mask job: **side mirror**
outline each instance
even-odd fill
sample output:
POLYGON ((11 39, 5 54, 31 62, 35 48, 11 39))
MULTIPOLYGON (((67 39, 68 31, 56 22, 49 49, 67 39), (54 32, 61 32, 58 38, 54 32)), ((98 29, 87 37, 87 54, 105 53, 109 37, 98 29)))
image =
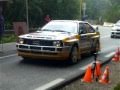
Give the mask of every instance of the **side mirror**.
POLYGON ((99 30, 98 26, 92 25, 95 30, 98 31, 99 30))
POLYGON ((98 31, 99 30, 98 25, 95 29, 98 31))

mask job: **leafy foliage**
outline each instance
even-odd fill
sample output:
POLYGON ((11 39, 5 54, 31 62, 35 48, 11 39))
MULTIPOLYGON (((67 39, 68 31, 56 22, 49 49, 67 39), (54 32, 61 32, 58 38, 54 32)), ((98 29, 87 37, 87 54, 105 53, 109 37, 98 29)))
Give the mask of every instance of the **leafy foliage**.
POLYGON ((16 38, 18 37, 13 34, 9 34, 4 36, 3 37, 2 39, 3 43, 16 42, 16 38))
POLYGON ((118 83, 114 88, 114 90, 120 90, 120 83, 118 83))
MULTIPOLYGON (((79 19, 80 15, 79 12, 80 12, 79 8, 80 4, 80 0, 28 0, 29 2, 28 1, 29 9, 28 7, 29 17, 29 21, 30 27, 34 27, 41 26, 45 24, 44 21, 45 16, 48 14, 50 15, 52 19, 79 19)), ((5 20, 7 25, 11 25, 13 23, 11 22, 18 21, 26 21, 26 7, 25 0, 13 0, 13 3, 10 3, 6 9, 5 14, 6 20, 5 20)))
POLYGON ((106 13, 106 21, 115 22, 119 20, 120 20, 120 0, 110 0, 110 6, 107 12, 106 13))
MULTIPOLYGON (((98 19, 101 18, 107 21, 115 22, 116 21, 119 19, 120 19, 120 0, 28 0, 28 4, 29 20, 30 27, 36 27, 43 26, 45 23, 44 19, 47 14, 49 14, 52 20, 53 19, 79 19, 81 18, 80 13, 80 9, 81 1, 86 2, 86 13, 85 13, 88 17, 88 19, 96 20, 100 20, 98 19)), ((26 0, 12 0, 12 3, 9 3, 6 8, 4 13, 5 17, 6 25, 8 28, 11 28, 13 22, 18 21, 26 21, 26 0)))

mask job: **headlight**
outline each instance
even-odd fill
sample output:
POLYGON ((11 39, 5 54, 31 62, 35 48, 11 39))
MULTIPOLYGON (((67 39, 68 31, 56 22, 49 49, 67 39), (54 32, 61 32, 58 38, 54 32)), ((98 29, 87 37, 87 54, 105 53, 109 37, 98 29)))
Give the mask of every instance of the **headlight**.
POLYGON ((60 41, 53 41, 53 46, 57 46, 58 47, 62 46, 62 42, 60 41))
POLYGON ((20 38, 19 41, 20 44, 23 44, 24 43, 24 39, 20 38))

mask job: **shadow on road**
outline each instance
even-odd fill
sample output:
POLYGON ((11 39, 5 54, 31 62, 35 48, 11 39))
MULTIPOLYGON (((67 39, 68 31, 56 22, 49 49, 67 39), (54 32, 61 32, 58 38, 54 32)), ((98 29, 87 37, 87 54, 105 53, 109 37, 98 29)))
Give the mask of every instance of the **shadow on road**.
POLYGON ((84 62, 84 58, 85 59, 93 57, 93 55, 85 54, 87 55, 83 55, 81 60, 76 64, 70 64, 67 60, 65 61, 60 60, 54 61, 56 60, 46 60, 32 59, 21 59, 20 64, 24 64, 29 65, 41 67, 41 66, 45 67, 58 68, 65 68, 69 67, 67 68, 74 67, 76 65, 78 65, 82 62, 84 62))

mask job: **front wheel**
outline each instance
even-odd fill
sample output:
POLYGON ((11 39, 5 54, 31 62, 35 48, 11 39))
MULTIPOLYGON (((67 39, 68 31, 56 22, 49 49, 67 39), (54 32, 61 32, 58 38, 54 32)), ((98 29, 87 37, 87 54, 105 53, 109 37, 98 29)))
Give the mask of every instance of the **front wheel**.
POLYGON ((23 61, 30 61, 31 59, 27 57, 22 57, 23 59, 23 61))
POLYGON ((77 63, 79 58, 78 49, 77 47, 73 47, 71 51, 69 59, 70 59, 70 63, 72 64, 76 64, 77 63))
POLYGON ((111 38, 114 38, 113 34, 112 36, 111 34, 111 38))

